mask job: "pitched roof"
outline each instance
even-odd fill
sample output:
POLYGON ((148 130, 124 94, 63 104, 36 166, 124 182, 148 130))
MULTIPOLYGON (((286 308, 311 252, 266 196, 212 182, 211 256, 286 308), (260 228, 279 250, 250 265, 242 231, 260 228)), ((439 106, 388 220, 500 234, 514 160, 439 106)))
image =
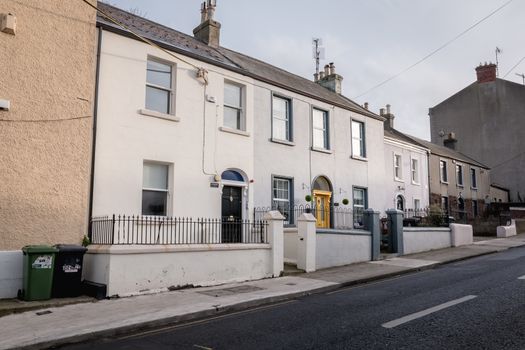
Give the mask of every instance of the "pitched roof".
POLYGON ((436 144, 430 142, 410 135, 411 136, 405 135, 407 136, 415 141, 424 147, 428 148, 432 154, 435 154, 440 156, 458 160, 466 163, 484 168, 489 170, 489 167, 467 156, 460 152, 453 150, 450 148, 436 144))
POLYGON ((403 142, 412 144, 413 145, 423 148, 428 148, 424 146, 417 142, 409 136, 395 129, 391 128, 385 128, 384 131, 384 135, 385 137, 389 137, 403 142))
MULTIPOLYGON (((107 14, 120 23, 142 36, 169 50, 231 70, 308 97, 313 98, 364 115, 380 120, 384 120, 380 116, 364 108, 355 102, 341 95, 331 91, 314 82, 259 60, 222 47, 214 48, 207 45, 191 36, 99 1, 98 9, 107 14)), ((107 30, 136 39, 134 35, 106 18, 99 12, 97 18, 97 25, 107 30)))

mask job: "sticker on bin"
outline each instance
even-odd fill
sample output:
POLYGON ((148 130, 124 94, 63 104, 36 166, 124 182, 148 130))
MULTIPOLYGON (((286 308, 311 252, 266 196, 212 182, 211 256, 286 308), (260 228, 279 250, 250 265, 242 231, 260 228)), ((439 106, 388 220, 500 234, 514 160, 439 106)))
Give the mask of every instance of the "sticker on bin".
POLYGON ((63 271, 66 273, 71 273, 78 272, 81 268, 81 266, 79 264, 71 265, 66 264, 62 266, 63 271))
POLYGON ((37 258, 36 258, 32 264, 32 268, 35 269, 51 269, 52 267, 52 258, 54 258, 50 255, 44 255, 37 258))

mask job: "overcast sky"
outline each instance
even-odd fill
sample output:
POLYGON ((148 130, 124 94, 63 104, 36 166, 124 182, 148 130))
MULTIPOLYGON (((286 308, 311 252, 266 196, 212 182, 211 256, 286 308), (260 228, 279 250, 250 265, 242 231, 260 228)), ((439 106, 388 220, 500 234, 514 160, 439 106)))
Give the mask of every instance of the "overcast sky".
MULTIPOLYGON (((502 50, 499 60, 500 78, 525 55, 524 27, 525 0, 516 0, 438 53, 399 77, 361 97, 357 96, 391 76, 403 70, 489 14, 509 0, 326 0, 322 1, 310 0, 217 0, 216 20, 222 23, 220 45, 265 61, 311 80, 315 69, 311 42, 313 37, 322 37, 326 55, 322 65, 333 61, 339 74, 343 76, 343 94, 362 104, 367 101, 375 112, 388 103, 392 105, 392 112, 396 115, 395 128, 423 138, 429 139, 428 109, 475 81, 475 68, 480 62, 495 61, 495 46, 502 50)), ((200 0, 109 0, 108 2, 125 10, 136 9, 147 18, 188 34, 200 23, 200 0)), ((514 74, 525 72, 525 61, 509 73, 506 79, 521 83, 522 79, 514 74)))

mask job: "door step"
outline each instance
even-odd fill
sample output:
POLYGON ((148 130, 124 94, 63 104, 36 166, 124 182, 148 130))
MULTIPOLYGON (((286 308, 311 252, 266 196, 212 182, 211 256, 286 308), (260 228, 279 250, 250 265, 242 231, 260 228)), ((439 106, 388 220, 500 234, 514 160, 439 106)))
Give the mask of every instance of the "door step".
POLYGON ((297 268, 296 264, 286 263, 284 265, 284 271, 283 275, 286 276, 290 276, 297 275, 305 273, 305 271, 297 268))
POLYGON ((384 260, 397 257, 399 256, 398 253, 381 253, 379 257, 379 260, 384 260))

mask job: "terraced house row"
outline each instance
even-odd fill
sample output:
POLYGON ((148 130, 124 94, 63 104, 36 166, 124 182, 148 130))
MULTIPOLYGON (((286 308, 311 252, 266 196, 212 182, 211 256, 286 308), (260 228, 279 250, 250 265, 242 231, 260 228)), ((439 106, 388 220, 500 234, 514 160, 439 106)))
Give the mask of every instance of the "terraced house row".
MULTIPOLYGON (((7 83, 0 86, 0 112, 2 136, 0 211, 0 262, 18 267, 22 245, 37 243, 79 243, 84 235, 101 246, 90 249, 91 280, 105 282, 109 275, 127 277, 111 259, 117 244, 228 244, 213 254, 230 254, 234 268, 250 253, 257 263, 271 258, 267 251, 272 223, 268 216, 275 209, 283 215, 284 226, 295 226, 302 213, 313 212, 318 229, 350 230, 363 227, 363 212, 369 207, 384 213, 388 208, 417 212, 435 202, 448 211, 471 217, 481 215, 490 184, 488 167, 457 152, 399 132, 394 127, 390 106, 377 114, 344 96, 342 80, 331 62, 312 81, 220 45, 220 23, 214 19, 215 1, 202 3, 201 21, 191 36, 104 3, 92 1, 60 1, 55 5, 34 1, 23 3, 9 0, 0 6, 3 22, 0 43, 3 64, 0 70, 7 83), (59 35, 49 37, 39 13, 48 12, 59 35), (234 243, 265 245, 240 249, 234 243), (20 213, 33 213, 31 221, 21 220, 20 213), (42 64, 48 62, 46 71, 34 63, 37 56, 42 64), (28 97, 22 91, 33 91, 28 97)), ((20 275, 0 275, 0 297, 12 296, 20 282, 20 275)), ((239 279, 273 275, 266 270, 254 275, 248 269, 239 279)), ((225 281, 223 276, 205 275, 200 280, 225 281)), ((214 265, 214 256, 205 262, 214 265)), ((119 255, 133 254, 122 250, 119 255)))

